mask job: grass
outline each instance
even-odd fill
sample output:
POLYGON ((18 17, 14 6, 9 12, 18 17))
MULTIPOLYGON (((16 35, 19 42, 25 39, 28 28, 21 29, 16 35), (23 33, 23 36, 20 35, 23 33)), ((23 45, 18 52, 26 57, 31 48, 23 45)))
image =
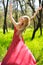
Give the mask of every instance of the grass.
MULTIPOLYGON (((23 31, 23 35, 22 33, 25 43, 29 49, 30 49, 37 61, 37 65, 43 65, 43 34, 41 37, 40 34, 40 30, 37 31, 34 39, 32 41, 31 39, 33 31, 33 29, 27 29, 24 33, 23 31)), ((0 29, 0 53, 1 51, 0 56, 0 60, 1 62, 3 58, 6 53, 7 49, 9 46, 12 40, 13 34, 13 30, 9 30, 8 33, 5 34, 5 36, 2 32, 2 29, 0 29)))

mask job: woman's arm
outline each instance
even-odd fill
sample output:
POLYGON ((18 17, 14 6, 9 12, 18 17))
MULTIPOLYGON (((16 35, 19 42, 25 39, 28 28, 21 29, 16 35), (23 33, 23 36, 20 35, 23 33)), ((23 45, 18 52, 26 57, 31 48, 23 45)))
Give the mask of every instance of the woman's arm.
POLYGON ((9 9, 9 16, 11 21, 14 25, 15 26, 16 25, 16 21, 13 19, 12 12, 12 4, 10 2, 9 9))
POLYGON ((39 7, 32 17, 31 16, 30 20, 33 20, 39 11, 40 9, 41 11, 42 7, 39 7))
POLYGON ((11 21, 18 30, 20 25, 18 22, 17 24, 12 15, 12 4, 10 2, 9 8, 9 12, 10 10, 9 15, 11 21))

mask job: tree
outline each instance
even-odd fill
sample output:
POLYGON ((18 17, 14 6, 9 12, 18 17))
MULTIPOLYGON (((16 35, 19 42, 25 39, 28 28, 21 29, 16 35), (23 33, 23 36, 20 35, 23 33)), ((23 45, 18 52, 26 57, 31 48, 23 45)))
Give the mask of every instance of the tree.
MULTIPOLYGON (((24 15, 23 7, 23 3, 22 5, 20 0, 18 0, 20 5, 22 15, 24 15)), ((22 0, 22 2, 23 2, 23 1, 22 0)))
MULTIPOLYGON (((37 13, 37 19, 38 19, 38 23, 35 29, 35 20, 34 20, 34 31, 33 31, 33 34, 31 39, 34 39, 35 36, 35 34, 39 27, 40 28, 40 35, 42 35, 41 15, 42 15, 42 10, 41 11, 39 11, 39 17, 37 13)), ((35 9, 34 6, 33 6, 34 5, 34 0, 32 0, 32 4, 32 5, 30 0, 28 0, 28 3, 27 4, 29 4, 29 6, 32 8, 33 11, 33 14, 35 12, 35 9), (33 4, 33 5, 32 4, 33 4)), ((39 6, 41 5, 41 0, 39 0, 39 6)))
POLYGON ((3 28, 3 32, 5 35, 5 31, 9 31, 7 29, 7 21, 6 20, 7 16, 8 6, 8 1, 10 0, 7 0, 6 7, 5 5, 5 1, 3 0, 2 1, 4 9, 4 21, 3 28))
MULTIPOLYGON (((34 29, 32 37, 32 41, 34 39, 36 31, 40 28, 40 35, 42 35, 42 29, 41 20, 42 10, 39 11, 38 23, 36 28, 34 29)), ((39 0, 39 7, 41 4, 41 0, 39 0)))
MULTIPOLYGON (((32 0, 32 2, 31 4, 31 0, 28 0, 28 1, 27 5, 28 3, 31 8, 33 12, 34 15, 35 9, 34 4, 35 0, 32 0)), ((35 28, 35 20, 33 18, 34 26, 34 30, 35 28)))

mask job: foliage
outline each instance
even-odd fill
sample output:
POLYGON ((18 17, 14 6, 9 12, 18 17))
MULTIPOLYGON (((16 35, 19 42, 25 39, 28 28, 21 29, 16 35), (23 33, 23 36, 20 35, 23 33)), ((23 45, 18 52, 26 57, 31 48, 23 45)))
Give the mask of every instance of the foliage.
POLYGON ((43 65, 43 34, 42 36, 38 36, 40 35, 39 29, 37 32, 35 36, 34 40, 31 40, 32 32, 31 28, 30 31, 28 28, 23 35, 25 42, 28 47, 32 52, 35 58, 36 58, 37 64, 38 65, 43 65))
POLYGON ((1 51, 0 55, 0 59, 1 61, 4 56, 6 52, 9 45, 10 42, 11 44, 11 42, 13 31, 10 31, 4 35, 2 31, 2 29, 0 29, 0 53, 1 51))
MULTIPOLYGON (((41 36, 38 35, 40 34, 39 29, 37 32, 35 36, 34 40, 31 40, 31 36, 32 36, 33 29, 29 28, 31 29, 27 29, 24 33, 23 31, 23 35, 22 33, 25 43, 29 49, 30 49, 37 61, 37 65, 43 65, 43 35, 41 36)), ((7 49, 9 46, 12 40, 13 34, 13 30, 11 30, 9 29, 8 33, 5 34, 5 36, 2 32, 2 29, 0 29, 0 53, 1 51, 0 56, 0 60, 1 62, 3 58, 6 53, 7 49)))

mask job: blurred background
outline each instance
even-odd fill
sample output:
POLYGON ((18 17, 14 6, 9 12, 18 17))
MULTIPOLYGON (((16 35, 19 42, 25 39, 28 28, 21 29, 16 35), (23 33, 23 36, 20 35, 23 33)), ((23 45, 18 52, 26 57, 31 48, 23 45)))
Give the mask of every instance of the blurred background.
MULTIPOLYGON (((9 5, 11 1, 12 5, 12 9, 13 9, 12 15, 13 13, 13 17, 16 21, 17 23, 18 21, 18 19, 20 16, 27 15, 30 17, 32 16, 39 7, 39 6, 43 6, 43 0, 0 0, 0 61, 2 61, 2 60, 5 55, 12 40, 14 31, 14 27, 12 23, 11 22, 10 18, 9 17, 9 5)), ((31 23, 29 27, 24 31, 22 35, 23 35, 25 43, 27 46, 31 51, 35 57, 37 62, 37 65, 43 65, 43 7, 42 10, 40 10, 36 16, 32 22, 31 20, 31 23)))

